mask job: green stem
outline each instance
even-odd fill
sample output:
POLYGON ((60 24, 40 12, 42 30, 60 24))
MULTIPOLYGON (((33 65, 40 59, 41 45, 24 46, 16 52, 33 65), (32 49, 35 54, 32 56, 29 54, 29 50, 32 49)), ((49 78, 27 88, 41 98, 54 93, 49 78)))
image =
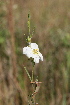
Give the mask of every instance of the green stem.
POLYGON ((32 71, 32 83, 33 81, 33 69, 32 71))
POLYGON ((28 15, 28 25, 29 35, 30 37, 30 12, 28 15))
POLYGON ((26 68, 25 66, 24 68, 30 80, 30 82, 31 80, 32 82, 31 77, 27 69, 26 68))
POLYGON ((34 68, 33 66, 32 73, 32 83, 34 79, 34 68))

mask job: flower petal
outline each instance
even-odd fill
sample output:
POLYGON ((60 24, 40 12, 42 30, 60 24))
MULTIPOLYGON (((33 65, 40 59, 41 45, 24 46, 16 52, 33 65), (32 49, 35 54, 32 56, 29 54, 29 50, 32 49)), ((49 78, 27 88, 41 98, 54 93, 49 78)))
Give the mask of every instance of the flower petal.
POLYGON ((28 47, 24 47, 23 50, 23 54, 25 54, 28 58, 32 57, 32 49, 31 48, 27 46, 28 47))
POLYGON ((41 53, 39 51, 39 57, 41 61, 43 61, 43 57, 41 53))
POLYGON ((34 62, 37 63, 39 63, 39 58, 42 62, 43 61, 43 57, 41 53, 39 51, 38 45, 35 43, 31 43, 30 46, 24 47, 23 50, 23 54, 25 54, 29 59, 30 57, 34 58, 34 62))
POLYGON ((34 62, 37 63, 39 63, 39 58, 38 54, 32 54, 32 58, 34 58, 34 62))
POLYGON ((34 60, 35 63, 39 63, 39 58, 37 57, 35 57, 34 60))
POLYGON ((30 45, 32 49, 39 49, 37 44, 35 43, 31 43, 30 45))
POLYGON ((27 50, 27 47, 24 47, 23 50, 23 54, 26 54, 27 50))

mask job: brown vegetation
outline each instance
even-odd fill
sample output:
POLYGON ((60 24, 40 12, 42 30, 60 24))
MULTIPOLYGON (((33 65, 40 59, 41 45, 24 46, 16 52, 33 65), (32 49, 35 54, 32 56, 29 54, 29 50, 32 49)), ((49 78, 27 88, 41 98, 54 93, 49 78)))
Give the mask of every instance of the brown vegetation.
POLYGON ((26 56, 22 54, 22 51, 23 47, 27 46, 26 41, 25 39, 28 34, 27 20, 28 20, 27 16, 30 9, 31 19, 31 31, 35 25, 35 33, 32 39, 32 42, 34 42, 38 44, 40 49, 40 51, 43 55, 45 61, 41 62, 35 66, 34 76, 35 80, 37 75, 38 77, 40 82, 42 82, 39 92, 36 97, 37 102, 41 105, 70 105, 70 0, 20 0, 0 0, 0 8, 1 6, 0 13, 0 105, 27 105, 28 99, 28 95, 31 91, 31 87, 29 79, 24 69, 23 65, 25 65, 29 71, 30 75, 32 67, 28 60, 26 56))

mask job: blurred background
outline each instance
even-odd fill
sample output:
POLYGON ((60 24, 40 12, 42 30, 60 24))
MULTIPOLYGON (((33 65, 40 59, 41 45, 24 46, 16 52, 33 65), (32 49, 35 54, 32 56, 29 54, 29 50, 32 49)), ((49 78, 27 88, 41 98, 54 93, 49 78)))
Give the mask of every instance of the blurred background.
POLYGON ((42 82, 40 89, 37 95, 36 96, 36 100, 39 104, 40 105, 70 105, 70 0, 0 0, 0 105, 28 105, 28 94, 32 91, 30 81, 24 69, 23 65, 26 66, 31 76, 32 65, 28 60, 28 59, 24 54, 23 56, 22 51, 23 47, 27 46, 26 41, 26 36, 28 36, 28 26, 27 28, 28 14, 28 13, 30 9, 31 19, 31 32, 33 29, 35 25, 35 32, 31 42, 35 43, 34 42, 38 44, 39 46, 40 52, 43 54, 44 60, 42 63, 40 60, 40 63, 35 65, 34 77, 36 80, 36 76, 38 76, 39 81, 42 82), (23 35, 26 34, 25 36, 23 35))

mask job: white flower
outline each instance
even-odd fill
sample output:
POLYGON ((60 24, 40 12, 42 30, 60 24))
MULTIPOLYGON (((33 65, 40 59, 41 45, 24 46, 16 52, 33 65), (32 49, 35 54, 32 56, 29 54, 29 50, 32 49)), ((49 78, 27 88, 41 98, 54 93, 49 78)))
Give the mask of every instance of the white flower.
POLYGON ((37 63, 39 63, 39 58, 42 62, 43 61, 43 57, 41 53, 39 51, 38 45, 36 43, 32 43, 28 46, 23 48, 23 54, 25 54, 28 58, 32 58, 30 57, 34 58, 34 62, 37 63))

